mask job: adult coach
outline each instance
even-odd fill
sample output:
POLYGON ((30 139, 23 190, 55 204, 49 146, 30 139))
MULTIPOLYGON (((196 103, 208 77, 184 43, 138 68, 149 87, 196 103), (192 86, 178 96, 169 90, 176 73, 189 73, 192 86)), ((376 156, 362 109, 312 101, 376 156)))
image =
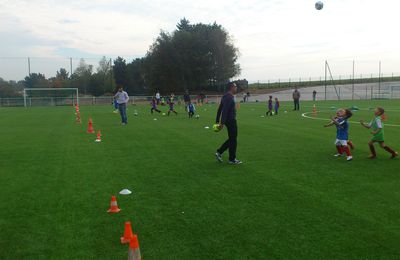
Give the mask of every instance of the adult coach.
POLYGON ((115 95, 114 98, 117 102, 118 104, 118 108, 121 116, 122 124, 122 125, 126 125, 127 123, 126 106, 129 100, 129 96, 127 92, 124 91, 122 86, 119 86, 118 91, 115 95))
POLYGON ((222 97, 221 102, 219 106, 216 119, 216 123, 219 124, 219 129, 223 129, 224 125, 227 127, 228 133, 228 138, 217 151, 215 155, 218 162, 223 162, 222 158, 222 154, 229 148, 229 164, 237 165, 243 163, 236 159, 237 139, 237 131, 236 112, 236 108, 234 99, 234 95, 237 91, 237 87, 235 83, 230 83, 228 86, 228 92, 222 97))
POLYGON ((294 107, 295 112, 296 110, 300 110, 300 97, 301 97, 300 93, 297 88, 298 87, 296 87, 293 93, 294 107))

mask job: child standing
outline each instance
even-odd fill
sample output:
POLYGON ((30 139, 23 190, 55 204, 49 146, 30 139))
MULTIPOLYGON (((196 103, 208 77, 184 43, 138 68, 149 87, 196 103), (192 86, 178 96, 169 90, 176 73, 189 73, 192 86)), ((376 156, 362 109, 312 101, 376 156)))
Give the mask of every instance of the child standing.
POLYGON ((374 145, 374 143, 378 142, 381 148, 390 153, 392 154, 391 159, 392 159, 398 156, 398 152, 397 152, 393 150, 384 143, 384 126, 382 122, 382 117, 384 114, 384 109, 378 106, 375 110, 374 114, 375 116, 373 120, 368 124, 363 121, 363 120, 360 121, 361 125, 368 129, 372 130, 371 134, 373 135, 372 139, 370 140, 368 144, 371 152, 370 159, 374 159, 377 157, 374 145))
POLYGON ((342 156, 343 152, 345 152, 347 156, 347 161, 351 161, 353 158, 347 143, 348 138, 348 134, 349 124, 346 117, 346 111, 343 109, 339 109, 337 112, 337 117, 331 119, 331 122, 324 127, 328 127, 336 124, 337 132, 335 144, 337 149, 337 154, 335 154, 335 157, 339 157, 342 156))
POLYGON ((152 115, 154 110, 155 111, 159 113, 161 112, 161 111, 157 109, 157 102, 158 102, 156 98, 154 97, 153 96, 151 103, 150 102, 151 106, 151 113, 152 115))
POLYGON ((279 103, 278 98, 275 98, 275 104, 274 108, 275 112, 275 115, 278 115, 278 111, 280 106, 280 101, 279 103))
POLYGON ((273 107, 273 103, 272 96, 269 96, 268 105, 268 111, 266 113, 267 117, 268 115, 272 116, 273 115, 272 113, 273 107))
POLYGON ((188 109, 187 107, 188 111, 189 118, 192 118, 194 116, 195 112, 195 107, 193 103, 189 102, 188 109))

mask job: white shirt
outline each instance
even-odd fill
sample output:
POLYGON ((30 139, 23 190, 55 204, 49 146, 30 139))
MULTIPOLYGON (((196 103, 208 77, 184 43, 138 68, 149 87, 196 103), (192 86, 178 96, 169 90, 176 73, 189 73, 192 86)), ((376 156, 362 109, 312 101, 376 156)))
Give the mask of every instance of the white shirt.
POLYGON ((115 96, 115 100, 116 99, 118 104, 128 103, 127 102, 129 101, 129 97, 127 93, 127 92, 124 91, 120 92, 118 91, 115 96))
POLYGON ((157 92, 156 95, 156 99, 160 99, 160 93, 157 92))

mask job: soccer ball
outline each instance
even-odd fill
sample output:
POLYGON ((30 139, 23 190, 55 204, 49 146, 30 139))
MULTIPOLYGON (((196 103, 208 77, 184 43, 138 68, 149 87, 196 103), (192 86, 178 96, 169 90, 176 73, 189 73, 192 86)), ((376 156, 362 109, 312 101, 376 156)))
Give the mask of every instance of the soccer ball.
POLYGON ((199 119, 200 115, 196 115, 195 118, 198 119, 199 119))
POLYGON ((324 6, 323 2, 319 1, 315 3, 315 8, 318 10, 322 10, 324 6))
POLYGON ((218 124, 214 124, 213 126, 213 130, 214 132, 218 132, 222 129, 220 129, 218 124))
POLYGON ((166 113, 162 113, 163 116, 166 116, 166 113))
POLYGON ((272 111, 272 115, 275 115, 275 112, 272 111))

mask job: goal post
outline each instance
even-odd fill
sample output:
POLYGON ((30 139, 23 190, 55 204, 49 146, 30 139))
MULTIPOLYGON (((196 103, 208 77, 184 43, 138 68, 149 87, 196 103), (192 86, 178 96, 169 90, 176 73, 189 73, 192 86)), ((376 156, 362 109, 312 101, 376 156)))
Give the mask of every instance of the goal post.
POLYGON ((68 105, 68 100, 70 100, 71 105, 79 105, 79 92, 78 88, 24 88, 23 92, 24 104, 25 107, 32 106, 32 100, 34 104, 38 103, 42 105, 68 105))

